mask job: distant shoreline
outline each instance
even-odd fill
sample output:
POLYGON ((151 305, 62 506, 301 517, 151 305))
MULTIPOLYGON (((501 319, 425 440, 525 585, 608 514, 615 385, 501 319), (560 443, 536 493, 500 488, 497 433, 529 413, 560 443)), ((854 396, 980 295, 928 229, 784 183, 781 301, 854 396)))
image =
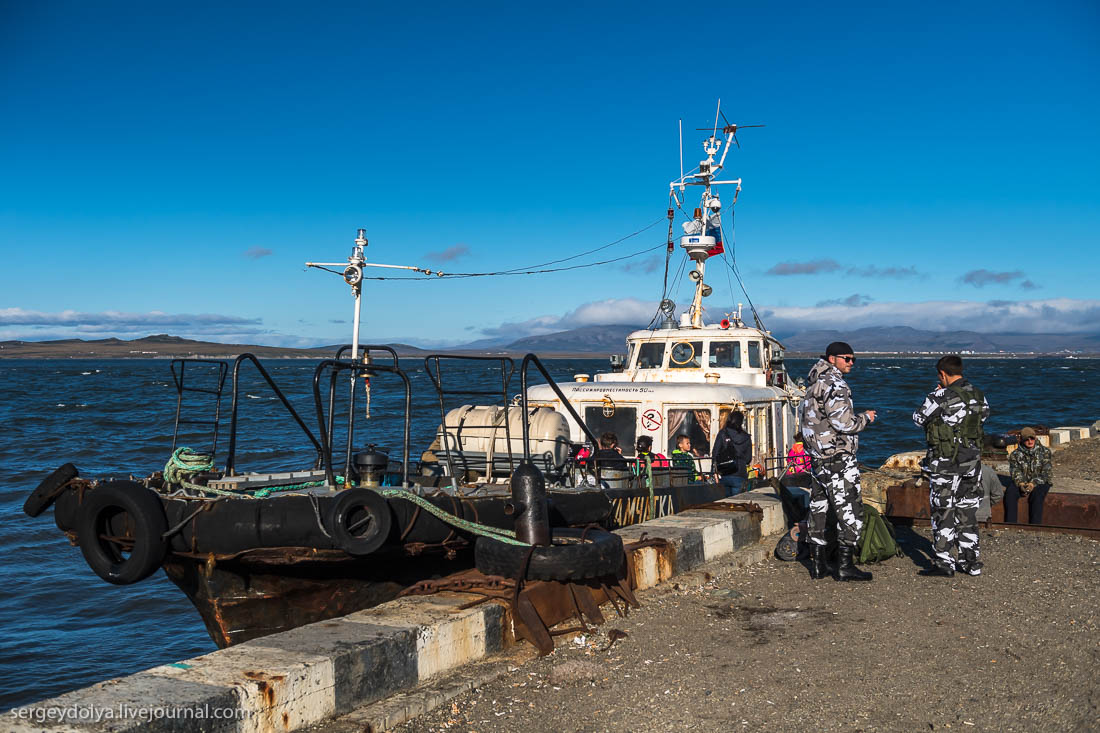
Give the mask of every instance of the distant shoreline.
MULTIPOLYGON (((7 354, 0 350, 0 361, 59 360, 92 360, 109 361, 195 359, 218 360, 234 360, 242 353, 250 353, 263 360, 317 360, 333 358, 334 352, 302 354, 263 353, 257 350, 247 348, 237 352, 211 354, 187 352, 163 354, 159 353, 121 354, 87 352, 79 353, 37 353, 7 354)), ((1018 353, 972 353, 961 355, 965 358, 1016 360, 1048 358, 1091 360, 1100 359, 1100 354, 1018 353)), ((521 359, 529 352, 426 351, 411 353, 397 352, 399 358, 415 359, 437 354, 444 355, 490 357, 521 359)), ((884 352, 858 352, 859 357, 886 360, 931 360, 941 356, 946 352, 910 353, 884 352)), ((535 355, 544 360, 607 360, 608 354, 585 352, 543 352, 535 355)), ((821 356, 816 353, 797 353, 787 352, 785 359, 815 359, 821 356)), ((383 352, 382 359, 389 358, 383 352)))
MULTIPOLYGON (((334 357, 338 345, 309 348, 301 348, 204 342, 163 335, 127 341, 116 339, 91 341, 73 340, 40 342, 24 341, 0 341, 0 360, 39 359, 194 359, 231 360, 244 353, 249 353, 261 359, 305 359, 316 360, 334 357)), ((521 358, 532 351, 544 359, 606 359, 612 353, 625 354, 625 343, 619 348, 580 351, 556 349, 424 349, 406 344, 386 344, 395 350, 400 358, 415 358, 438 354, 469 356, 521 358)), ((958 352, 965 358, 1021 359, 1044 358, 1100 358, 1100 353, 1080 352, 979 352, 965 350, 958 352)), ((884 351, 857 351, 861 357, 884 359, 929 359, 941 356, 948 351, 884 351)), ((821 352, 787 351, 786 358, 817 358, 821 352)))

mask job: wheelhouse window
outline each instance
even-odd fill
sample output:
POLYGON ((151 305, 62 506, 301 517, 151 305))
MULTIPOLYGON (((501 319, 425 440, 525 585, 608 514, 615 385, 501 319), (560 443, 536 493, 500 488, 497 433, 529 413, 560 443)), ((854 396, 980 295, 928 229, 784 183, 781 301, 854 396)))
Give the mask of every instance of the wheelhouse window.
POLYGON ((593 434, 598 438, 605 432, 613 432, 619 440, 619 444, 625 455, 632 455, 636 437, 636 426, 637 410, 633 407, 621 407, 613 405, 589 406, 585 408, 584 416, 586 425, 593 434))
POLYGON ((719 368, 723 367, 730 368, 741 368, 741 343, 738 341, 711 341, 709 347, 708 366, 719 368))
POLYGON ((700 368, 702 359, 702 341, 681 341, 673 344, 669 354, 668 369, 677 369, 700 368))
POLYGON ((652 343, 642 343, 638 355, 637 368, 642 369, 654 369, 662 367, 664 354, 665 344, 662 342, 652 343))
POLYGON ((750 341, 747 345, 749 368, 762 368, 760 341, 750 341))

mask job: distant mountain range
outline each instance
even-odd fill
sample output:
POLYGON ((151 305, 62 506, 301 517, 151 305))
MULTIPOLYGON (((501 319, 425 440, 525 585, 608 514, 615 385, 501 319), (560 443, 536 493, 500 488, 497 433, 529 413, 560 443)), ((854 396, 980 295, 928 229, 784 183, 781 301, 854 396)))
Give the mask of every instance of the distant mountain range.
MULTIPOLYGON (((1073 334, 982 333, 970 331, 938 332, 899 326, 895 327, 875 327, 846 331, 817 330, 776 335, 791 353, 819 354, 831 341, 846 341, 858 352, 898 353, 956 353, 965 351, 983 353, 1053 353, 1066 352, 1100 354, 1100 333, 1073 334)), ((497 350, 543 353, 563 352, 605 354, 625 351, 626 336, 639 327, 626 325, 589 326, 562 332, 524 338, 493 347, 497 350)))
MULTIPOLYGON (((1077 334, 980 333, 971 331, 937 332, 898 326, 865 328, 849 331, 818 330, 776 335, 792 354, 817 355, 832 341, 845 341, 860 353, 953 353, 966 352, 1020 354, 1057 353, 1100 354, 1100 333, 1077 334)), ((50 341, 0 341, 0 358, 157 358, 191 356, 231 358, 243 352, 250 352, 261 358, 317 358, 334 354, 336 345, 307 349, 196 341, 163 334, 131 340, 113 338, 96 340, 69 339, 50 341)), ((438 352, 476 354, 499 354, 520 355, 530 352, 546 356, 603 356, 613 353, 624 353, 626 337, 639 327, 630 325, 584 326, 586 327, 509 341, 502 339, 485 339, 456 347, 442 348, 424 348, 402 343, 389 344, 401 355, 415 356, 438 352)))

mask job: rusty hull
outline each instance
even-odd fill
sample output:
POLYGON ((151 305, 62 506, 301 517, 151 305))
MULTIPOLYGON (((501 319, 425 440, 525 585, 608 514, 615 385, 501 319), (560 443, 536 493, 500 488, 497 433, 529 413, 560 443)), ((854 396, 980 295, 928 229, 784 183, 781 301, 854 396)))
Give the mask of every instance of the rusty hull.
POLYGON ((393 599, 403 590, 428 575, 451 573, 472 564, 472 552, 459 552, 452 561, 443 554, 408 557, 403 554, 378 553, 367 558, 353 558, 340 551, 327 551, 308 548, 265 548, 226 556, 171 554, 163 564, 165 573, 187 596, 198 611, 212 639, 221 648, 315 622, 343 616, 393 599))

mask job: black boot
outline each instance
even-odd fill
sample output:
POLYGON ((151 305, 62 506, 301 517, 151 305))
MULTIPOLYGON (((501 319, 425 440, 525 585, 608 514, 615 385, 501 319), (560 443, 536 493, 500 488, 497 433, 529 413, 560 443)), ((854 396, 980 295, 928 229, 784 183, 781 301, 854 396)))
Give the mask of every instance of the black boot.
POLYGON ((956 574, 954 568, 935 563, 930 567, 918 571, 918 575, 929 577, 952 577, 956 574))
POLYGON ((872 580, 872 573, 860 570, 855 565, 853 559, 854 548, 850 546, 840 545, 838 548, 838 565, 836 579, 842 581, 852 580, 865 581, 872 580))
POLYGON ((827 573, 826 550, 826 545, 811 544, 810 567, 810 575, 812 579, 817 580, 825 577, 827 573))

